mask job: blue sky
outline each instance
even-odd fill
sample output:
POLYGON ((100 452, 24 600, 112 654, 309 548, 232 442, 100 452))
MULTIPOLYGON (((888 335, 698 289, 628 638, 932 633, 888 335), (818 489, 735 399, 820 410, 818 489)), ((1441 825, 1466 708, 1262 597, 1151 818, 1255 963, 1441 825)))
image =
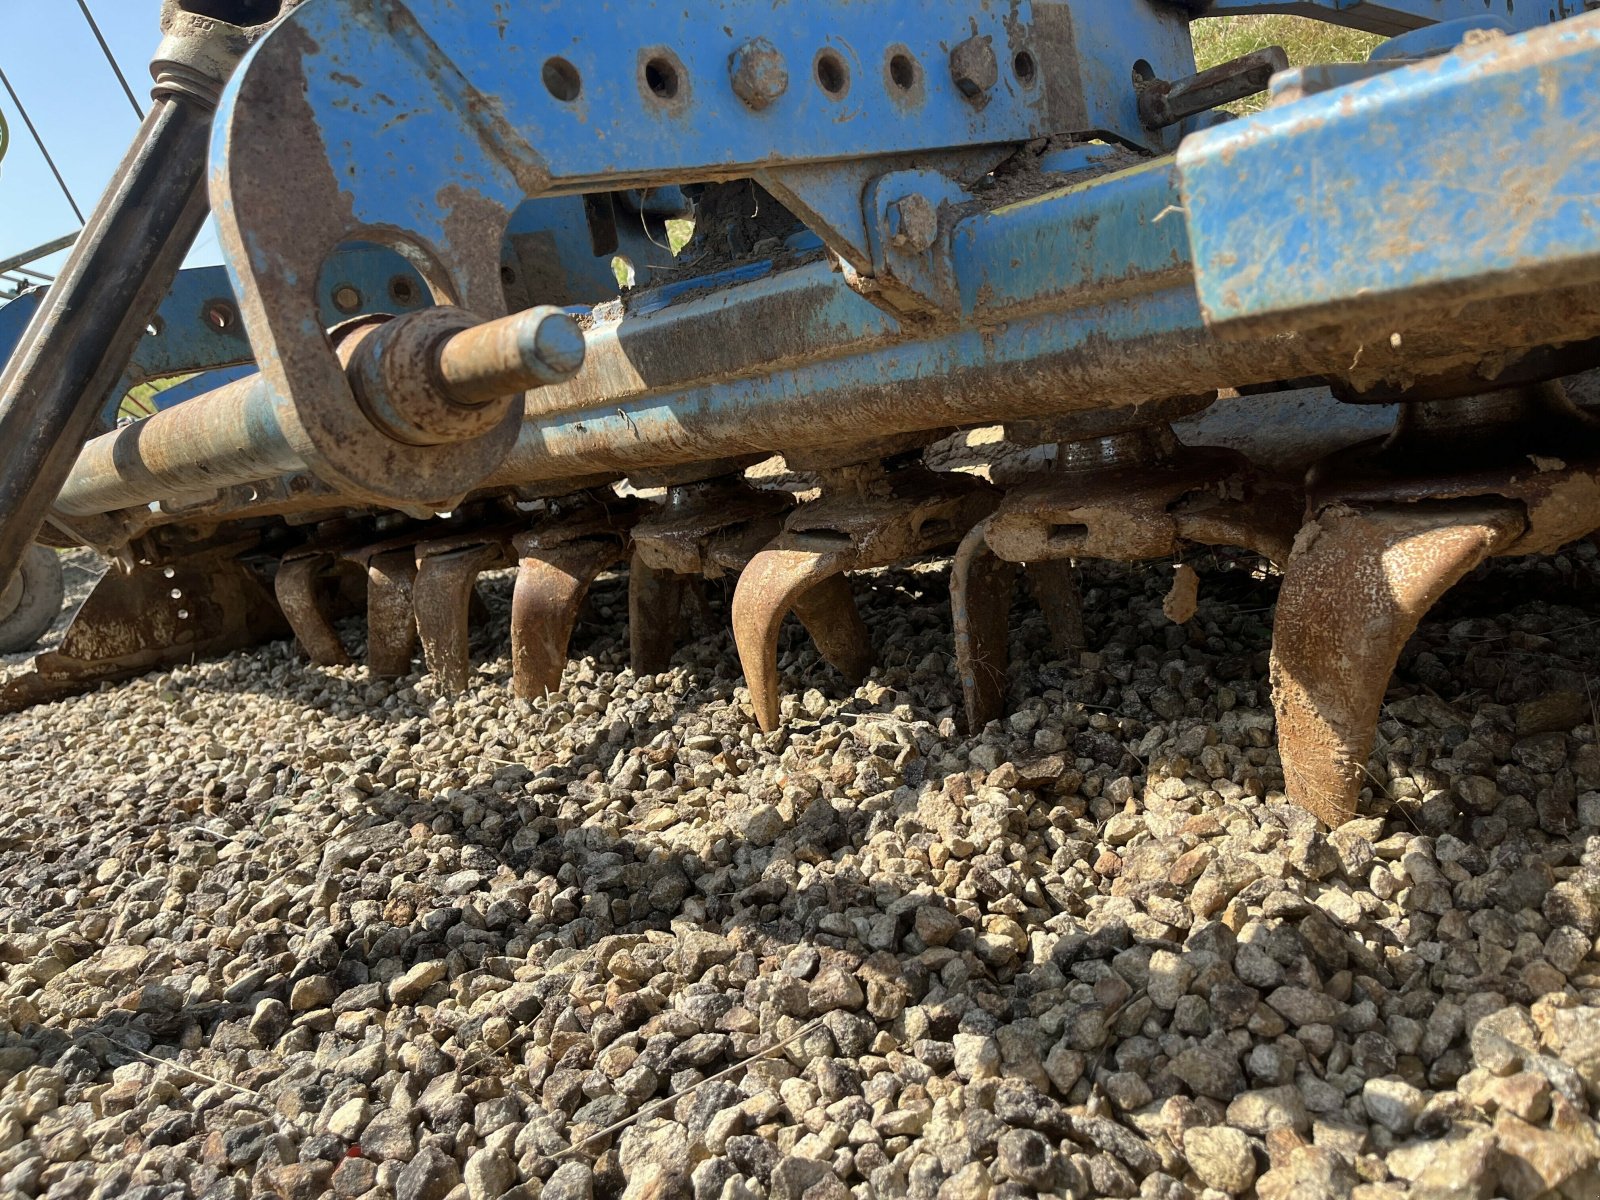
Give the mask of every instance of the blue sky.
MULTIPOLYGON (((85 214, 91 212, 136 133, 138 120, 98 47, 75 0, 0 0, 0 63, 29 112, 85 214)), ((9 98, 0 89, 0 105, 11 131, 11 146, 0 166, 0 258, 74 231, 78 224, 9 98)), ((89 0, 89 5, 143 108, 149 110, 149 61, 159 41, 159 0, 89 0)), ((214 231, 206 227, 190 260, 195 263, 220 262, 214 231)), ((58 268, 64 254, 49 261, 58 268)))

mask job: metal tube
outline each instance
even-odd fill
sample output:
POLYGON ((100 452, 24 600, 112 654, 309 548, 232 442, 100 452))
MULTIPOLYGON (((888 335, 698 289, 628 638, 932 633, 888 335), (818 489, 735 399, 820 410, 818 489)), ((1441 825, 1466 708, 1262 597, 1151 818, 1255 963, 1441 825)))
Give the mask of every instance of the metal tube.
POLYGON ((206 216, 205 167, 211 112, 190 98, 158 98, 131 149, 0 380, 0 581, 9 578, 69 473, 98 413, 116 386, 206 216))
MULTIPOLYGON (((1341 375, 1361 346, 1362 334, 1224 339, 1204 329, 1192 287, 1182 284, 1081 309, 1012 320, 984 332, 956 332, 924 342, 886 342, 869 323, 838 322, 835 304, 807 284, 794 291, 772 286, 764 294, 784 299, 789 320, 766 345, 778 368, 728 379, 728 319, 722 303, 675 315, 680 353, 670 365, 675 389, 640 394, 639 370, 652 368, 650 317, 637 319, 639 333, 621 338, 617 323, 589 330, 587 367, 570 387, 583 395, 599 378, 623 394, 626 375, 635 394, 572 408, 547 405, 555 388, 529 393, 520 437, 509 458, 480 485, 487 489, 531 485, 874 439, 897 433, 1035 419, 1282 380, 1341 375), (810 361, 794 362, 784 353, 788 335, 811 349, 810 361), (822 341, 805 314, 828 321, 838 342, 822 341)), ((88 446, 60 500, 62 514, 87 516, 308 469, 288 446, 264 384, 255 378, 190 400, 88 446)), ((1513 324, 1512 312, 1536 328, 1558 324, 1561 313, 1600 312, 1600 287, 1469 306, 1407 336, 1412 369, 1475 359, 1513 324)), ((1310 434, 1319 445, 1345 437, 1350 409, 1319 393, 1309 416, 1295 408, 1268 410, 1283 428, 1245 431, 1250 446, 1285 446, 1291 457, 1310 434)), ((1353 436, 1371 431, 1358 419, 1353 436)))
MULTIPOLYGON (((1221 337, 1204 327, 1191 283, 1072 310, 1014 319, 985 330, 955 332, 919 343, 865 344, 840 358, 819 345, 816 359, 761 375, 692 383, 604 403, 536 412, 532 403, 516 446, 486 487, 613 473, 843 443, 923 430, 1035 419, 1293 379, 1342 378, 1370 335, 1359 329, 1298 336, 1221 337)), ((1533 304, 1546 319, 1587 312, 1585 328, 1600 322, 1600 287, 1465 306, 1434 327, 1408 331, 1406 367, 1421 376, 1461 361, 1479 361, 1486 346, 1506 344, 1533 304)), ((624 369, 625 341, 613 331, 590 331, 590 358, 580 379, 624 369)), ((772 335, 773 357, 780 359, 790 331, 798 341, 815 335, 815 327, 799 322, 772 335)), ((718 341, 709 328, 698 338, 685 336, 678 371, 704 344, 718 341)), ((546 389, 540 403, 557 400, 561 389, 546 389)), ((1384 352, 1367 346, 1367 358, 1384 352)))
POLYGON ((85 516, 138 507, 158 501, 178 503, 207 499, 222 487, 270 479, 304 470, 304 464, 285 439, 267 388, 259 375, 242 379, 90 441, 82 451, 53 508, 66 516, 85 516))
POLYGON ((0 273, 10 272, 24 267, 28 264, 53 254, 74 244, 80 234, 74 232, 7 258, 0 261, 0 273))

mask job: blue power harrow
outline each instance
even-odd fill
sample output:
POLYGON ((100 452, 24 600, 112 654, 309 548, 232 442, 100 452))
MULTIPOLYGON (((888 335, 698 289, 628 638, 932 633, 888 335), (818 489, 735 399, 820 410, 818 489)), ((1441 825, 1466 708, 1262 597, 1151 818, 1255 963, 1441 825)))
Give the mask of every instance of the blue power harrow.
POLYGON ((626 564, 634 668, 657 672, 673 653, 686 592, 704 577, 734 577, 732 624, 756 719, 770 730, 784 717, 775 647, 791 611, 841 674, 859 679, 875 659, 848 577, 878 567, 948 556, 960 686, 973 727, 1000 716, 1007 698, 1007 613, 1024 570, 1064 645, 1081 637, 1074 562, 1168 559, 1194 545, 1245 549, 1282 571, 1272 660, 1279 743, 1289 796, 1332 825, 1356 813, 1382 696, 1405 641, 1441 593, 1488 557, 1545 552, 1600 528, 1600 431, 1563 382, 1600 364, 1600 17, 1571 0, 1033 0, 775 4, 770 0, 464 5, 445 0, 168 0, 151 117, 0 382, 0 579, 37 536, 95 546, 123 562, 88 602, 64 645, 0 694, 13 707, 290 628, 315 663, 348 662, 334 619, 364 601, 372 672, 405 675, 419 646, 439 689, 469 687, 468 626, 478 574, 515 566, 511 655, 516 693, 534 698, 559 682, 579 604, 599 573, 626 564), (209 200, 231 274, 232 351, 260 368, 113 431, 93 428, 139 349, 209 200), (1192 20, 1285 11, 1387 36, 1368 63, 1292 67, 1275 48, 1198 72, 1192 20), (1029 469, 983 476, 932 469, 923 452, 953 431, 998 424, 1029 469), (338 303, 352 246, 416 289, 407 304, 338 303), (815 499, 751 485, 748 468, 775 455, 816 482, 815 499), (1265 108, 1238 118, 1226 106, 1263 92, 1265 108))

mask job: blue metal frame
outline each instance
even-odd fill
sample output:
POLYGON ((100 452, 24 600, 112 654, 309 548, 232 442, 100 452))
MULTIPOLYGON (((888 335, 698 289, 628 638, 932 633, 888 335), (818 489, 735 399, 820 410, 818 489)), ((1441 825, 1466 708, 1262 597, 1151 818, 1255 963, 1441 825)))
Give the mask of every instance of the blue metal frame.
MULTIPOLYGON (((552 248, 548 299, 569 299, 568 281, 594 269, 576 194, 741 177, 763 182, 845 262, 834 317, 809 339, 786 329, 777 370, 696 346, 687 360, 731 363, 681 379, 634 331, 694 326, 685 312, 710 307, 736 321, 793 285, 756 267, 696 283, 717 296, 674 305, 664 293, 640 298, 593 372, 544 394, 567 415, 540 422, 524 462, 596 467, 626 461, 639 428, 716 427, 704 445, 730 448, 732 412, 793 411, 804 402, 928 378, 950 379, 1147 339, 1211 341, 1209 326, 1261 321, 1278 330, 1345 305, 1401 316, 1439 288, 1467 288, 1460 297, 1525 290, 1600 260, 1595 224, 1577 193, 1550 212, 1510 212, 1499 198, 1520 179, 1564 169, 1586 186, 1600 164, 1580 117, 1597 66, 1591 17, 1416 64, 1390 55, 1377 78, 1189 137, 1175 158, 985 213, 981 180, 1020 145, 1047 136, 1099 136, 1150 156, 1171 148, 1179 133, 1139 127, 1135 79, 1176 79, 1194 70, 1187 25, 1192 16, 1287 11, 1392 34, 1487 15, 1524 28, 1567 15, 1570 4, 1472 0, 1182 5, 1153 0, 939 0, 916 6, 713 0, 692 9, 650 1, 510 10, 492 22, 450 0, 324 0, 299 8, 254 49, 225 94, 215 124, 213 200, 272 402, 309 468, 346 493, 394 503, 432 502, 423 480, 442 449, 387 449, 381 477, 340 425, 355 404, 333 355, 313 336, 307 287, 329 245, 373 237, 408 254, 440 298, 494 316, 502 302, 496 234, 515 218, 546 226, 552 248), (788 91, 764 108, 739 101, 731 52, 756 36, 789 62, 788 91), (954 85, 950 48, 978 35, 995 51, 997 82, 975 102, 954 85), (902 237, 908 198, 942 213, 933 236, 902 237), (1539 109, 1533 79, 1541 67, 1560 72, 1572 98, 1539 109), (850 78, 833 96, 816 66, 831 55, 850 78), (880 325, 892 349, 849 347, 857 330, 880 325), (1493 151, 1494 200, 1478 191, 1485 144, 1493 151), (917 67, 900 95, 890 64, 901 53, 917 67), (1461 114, 1515 108, 1496 130, 1461 114)), ((1242 382, 1257 382, 1269 359, 1233 367, 1242 382)), ((883 424, 916 428, 924 413, 887 414, 883 424)), ((1158 399, 1165 380, 1136 382, 1158 399)), ((1442 29, 1419 49, 1456 36, 1442 29)))
MULTIPOLYGON (((323 0, 295 9, 249 54, 223 95, 214 124, 213 200, 227 258, 241 292, 250 294, 249 331, 273 394, 293 415, 309 459, 326 480, 355 494, 392 495, 398 479, 424 490, 442 451, 405 449, 376 477, 370 455, 351 443, 339 417, 356 403, 330 349, 311 346, 308 284, 329 247, 353 239, 383 240, 416 261, 439 298, 491 317, 504 307, 496 234, 528 199, 741 177, 757 177, 861 273, 873 270, 862 194, 871 177, 899 166, 932 167, 967 179, 982 177, 1017 144, 1064 131, 1099 134, 1152 149, 1166 148, 1178 133, 1144 129, 1138 116, 1135 67, 1173 78, 1194 69, 1187 17, 1157 0, 933 0, 917 6, 714 0, 688 8, 663 1, 503 8, 492 21, 449 0, 373 4, 368 0, 323 0), (760 38, 787 61, 790 84, 777 101, 756 110, 740 100, 730 65, 736 48, 760 38), (965 45, 993 58, 971 97, 959 85, 951 48, 965 45)), ((555 289, 537 299, 568 301, 555 289)))
POLYGON ((1187 139, 1177 157, 1193 252, 1195 282, 1208 322, 1292 330, 1383 314, 1403 331, 1408 304, 1455 303, 1506 291, 1577 285, 1600 279, 1600 143, 1593 132, 1594 96, 1600 93, 1600 14, 1474 46, 1268 110, 1187 139), (1490 120, 1465 121, 1471 113, 1494 114, 1490 120))

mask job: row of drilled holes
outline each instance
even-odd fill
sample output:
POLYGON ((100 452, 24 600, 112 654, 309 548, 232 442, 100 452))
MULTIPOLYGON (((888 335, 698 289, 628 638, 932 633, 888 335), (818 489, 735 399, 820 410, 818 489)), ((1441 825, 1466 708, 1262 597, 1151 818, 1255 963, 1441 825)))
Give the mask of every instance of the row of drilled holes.
MULTIPOLYGON (((542 70, 542 81, 554 99, 569 103, 575 101, 581 93, 582 81, 580 73, 568 60, 558 56, 547 59, 542 70)), ((849 68, 843 58, 832 50, 825 50, 817 56, 814 70, 817 84, 829 97, 840 98, 848 92, 850 84, 849 68)), ((653 95, 664 102, 674 99, 681 88, 677 64, 664 57, 655 57, 646 62, 644 72, 646 86, 653 95)), ((915 59, 903 52, 895 52, 888 59, 888 77, 899 90, 910 92, 916 84, 920 67, 915 59)), ((1036 64, 1030 52, 1023 50, 1014 54, 1012 66, 1017 78, 1025 85, 1032 85, 1036 72, 1036 64)))
MULTIPOLYGON (((238 318, 237 310, 230 301, 212 300, 203 307, 201 317, 207 326, 219 332, 226 332, 232 330, 238 318)), ((341 284, 335 288, 332 295, 334 306, 338 311, 347 315, 355 313, 364 302, 363 294, 351 284, 341 284)), ((389 294, 395 303, 409 307, 417 301, 417 290, 412 280, 404 276, 395 276, 389 282, 389 294)), ((158 315, 152 319, 145 332, 152 336, 160 336, 165 330, 165 320, 158 315)))

